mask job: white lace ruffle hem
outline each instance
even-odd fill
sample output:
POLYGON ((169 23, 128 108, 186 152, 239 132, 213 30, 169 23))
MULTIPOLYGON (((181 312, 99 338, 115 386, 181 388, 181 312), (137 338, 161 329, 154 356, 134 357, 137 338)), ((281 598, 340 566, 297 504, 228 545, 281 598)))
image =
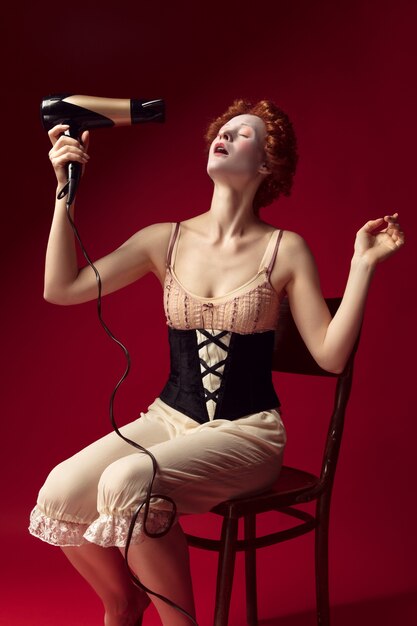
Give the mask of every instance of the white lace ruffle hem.
MULTIPOLYGON (((131 519, 130 517, 116 516, 102 514, 90 524, 71 522, 51 518, 42 513, 36 506, 31 513, 29 529, 30 534, 52 545, 64 547, 69 546, 79 546, 88 543, 94 543, 104 547, 114 546, 119 547, 125 547, 131 519)), ((170 514, 164 511, 150 511, 148 516, 147 527, 148 532, 155 533, 165 530, 170 520, 170 514)), ((138 516, 132 535, 131 544, 140 544, 143 538, 143 513, 138 516)))

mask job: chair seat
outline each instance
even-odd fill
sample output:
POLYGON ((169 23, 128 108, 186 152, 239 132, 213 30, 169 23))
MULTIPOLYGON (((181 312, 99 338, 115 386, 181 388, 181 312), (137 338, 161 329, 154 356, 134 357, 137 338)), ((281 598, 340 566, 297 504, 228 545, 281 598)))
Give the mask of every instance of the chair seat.
MULTIPOLYGON (((283 466, 279 477, 274 485, 266 491, 239 499, 235 499, 223 502, 212 509, 211 512, 223 517, 225 528, 232 522, 237 524, 239 518, 245 517, 245 523, 250 523, 248 517, 254 522, 256 514, 276 510, 299 519, 302 523, 287 529, 257 537, 254 526, 252 536, 246 535, 245 540, 233 539, 235 550, 244 550, 271 545, 311 531, 316 527, 316 519, 312 514, 294 507, 298 504, 317 498, 322 491, 319 486, 319 478, 313 474, 291 467, 283 466)), ((213 539, 187 534, 187 539, 190 545, 209 550, 221 550, 222 540, 213 539)), ((237 525, 235 531, 237 534, 237 525)))
POLYGON ((294 468, 287 466, 283 466, 276 482, 271 488, 261 493, 246 497, 227 501, 220 504, 213 508, 212 512, 222 516, 231 517, 240 517, 249 513, 259 513, 276 508, 287 506, 301 502, 305 502, 317 497, 321 491, 319 488, 319 478, 313 474, 294 468))

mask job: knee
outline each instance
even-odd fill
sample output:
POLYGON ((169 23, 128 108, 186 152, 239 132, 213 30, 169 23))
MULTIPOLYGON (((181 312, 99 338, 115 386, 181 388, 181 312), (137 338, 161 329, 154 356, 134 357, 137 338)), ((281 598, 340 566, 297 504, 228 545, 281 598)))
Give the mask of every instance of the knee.
POLYGON ((86 498, 87 485, 85 480, 85 476, 81 476, 69 459, 58 465, 51 471, 39 492, 37 503, 46 516, 58 519, 64 519, 69 516, 72 521, 84 521, 85 517, 89 518, 94 516, 94 512, 89 505, 91 498, 86 498))
POLYGON ((151 461, 143 455, 137 455, 135 454, 118 460, 109 465, 101 475, 98 486, 98 509, 100 513, 111 514, 121 514, 134 511, 140 502, 143 501, 153 474, 151 461))

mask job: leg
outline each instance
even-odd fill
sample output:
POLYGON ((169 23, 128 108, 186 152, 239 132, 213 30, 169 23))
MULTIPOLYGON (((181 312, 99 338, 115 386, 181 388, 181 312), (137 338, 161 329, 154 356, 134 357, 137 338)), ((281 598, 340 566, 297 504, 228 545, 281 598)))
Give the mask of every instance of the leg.
MULTIPOLYGON (((54 545, 61 546, 68 559, 98 594, 103 602, 106 612, 105 625, 110 626, 133 625, 149 601, 146 595, 134 586, 128 575, 122 556, 117 548, 105 548, 84 541, 83 535, 88 526, 97 516, 97 486, 102 472, 109 464, 126 455, 137 455, 136 450, 118 437, 115 433, 111 433, 62 463, 51 472, 40 492, 37 505, 31 516, 30 533, 54 545), (131 621, 122 621, 129 615, 131 621)), ((145 446, 153 445, 173 435, 151 408, 148 414, 121 429, 124 435, 145 446)))
MULTIPOLYGON (((157 460, 159 470, 154 485, 154 493, 167 494, 175 500, 179 513, 206 512, 220 501, 262 489, 275 480, 279 471, 285 437, 281 434, 278 444, 273 447, 258 439, 253 422, 247 421, 244 426, 220 421, 202 426, 194 424, 188 429, 186 422, 184 428, 175 438, 155 445, 150 448, 157 460)), ((141 520, 138 518, 137 531, 129 550, 129 560, 131 567, 146 587, 167 597, 193 615, 194 611, 188 561, 188 551, 185 540, 178 525, 165 536, 155 539, 147 538, 142 531, 141 520)), ((100 517, 90 528, 86 535, 90 541, 103 545, 111 537, 111 545, 125 546, 127 525, 136 506, 143 500, 151 475, 151 461, 142 455, 133 455, 119 460, 108 466, 101 476, 98 493, 98 508, 101 513, 100 517)), ((189 626, 190 621, 164 602, 150 595, 165 625, 189 626)), ((161 523, 166 512, 166 502, 154 500, 150 507, 153 512, 162 514, 161 523)))
MULTIPOLYGON (((35 536, 53 545, 64 546, 77 546, 85 543, 83 536, 86 529, 98 517, 97 504, 97 487, 103 471, 116 460, 132 455, 139 456, 137 450, 124 441, 115 433, 110 433, 61 463, 51 471, 39 493, 37 505, 32 513, 29 531, 35 536)), ((139 419, 121 428, 122 434, 145 447, 152 446, 171 437, 172 433, 151 405, 150 410, 139 419)))
POLYGON ((82 546, 64 547, 63 552, 74 567, 90 585, 101 599, 105 609, 105 626, 133 626, 146 608, 150 601, 146 594, 135 586, 128 575, 124 559, 117 548, 103 548, 94 544, 86 544, 82 546))
MULTIPOLYGON (((187 542, 179 523, 176 523, 166 536, 155 539, 146 537, 141 543, 130 547, 128 556, 130 566, 144 585, 150 589, 168 598, 195 617, 195 612, 191 578, 189 566, 189 558, 187 542)), ((188 618, 159 598, 151 595, 151 599, 157 610, 164 626, 190 626, 191 622, 188 618)))

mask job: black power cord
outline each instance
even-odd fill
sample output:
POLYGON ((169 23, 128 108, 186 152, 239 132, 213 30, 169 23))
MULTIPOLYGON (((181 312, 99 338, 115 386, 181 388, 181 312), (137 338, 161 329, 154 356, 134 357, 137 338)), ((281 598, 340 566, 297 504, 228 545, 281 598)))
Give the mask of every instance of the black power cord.
MULTIPOLYGON (((128 375, 131 367, 130 355, 125 345, 115 337, 103 319, 101 302, 102 298, 102 282, 99 272, 90 258, 83 244, 79 233, 70 213, 71 202, 67 200, 66 205, 67 216, 85 259, 95 273, 98 288, 97 307, 98 318, 106 333, 122 350, 126 359, 126 367, 124 373, 115 386, 110 396, 109 411, 110 420, 113 428, 118 436, 141 452, 145 453, 151 459, 153 471, 148 485, 145 499, 137 508, 133 514, 129 527, 126 543, 124 556, 127 569, 132 582, 143 591, 160 599, 187 617, 194 626, 199 626, 193 616, 184 609, 168 598, 147 588, 139 579, 131 568, 128 561, 128 554, 137 518, 143 509, 143 530, 146 536, 153 538, 159 538, 167 534, 175 522, 177 509, 174 500, 168 496, 160 494, 153 494, 152 490, 158 467, 156 458, 150 451, 134 441, 124 436, 117 425, 114 414, 114 402, 117 391, 128 375), (153 498, 165 501, 170 504, 170 517, 166 528, 159 532, 151 532, 147 527, 148 518, 150 511, 150 503, 153 498)), ((63 198, 68 190, 68 185, 59 192, 58 198, 63 198)))

